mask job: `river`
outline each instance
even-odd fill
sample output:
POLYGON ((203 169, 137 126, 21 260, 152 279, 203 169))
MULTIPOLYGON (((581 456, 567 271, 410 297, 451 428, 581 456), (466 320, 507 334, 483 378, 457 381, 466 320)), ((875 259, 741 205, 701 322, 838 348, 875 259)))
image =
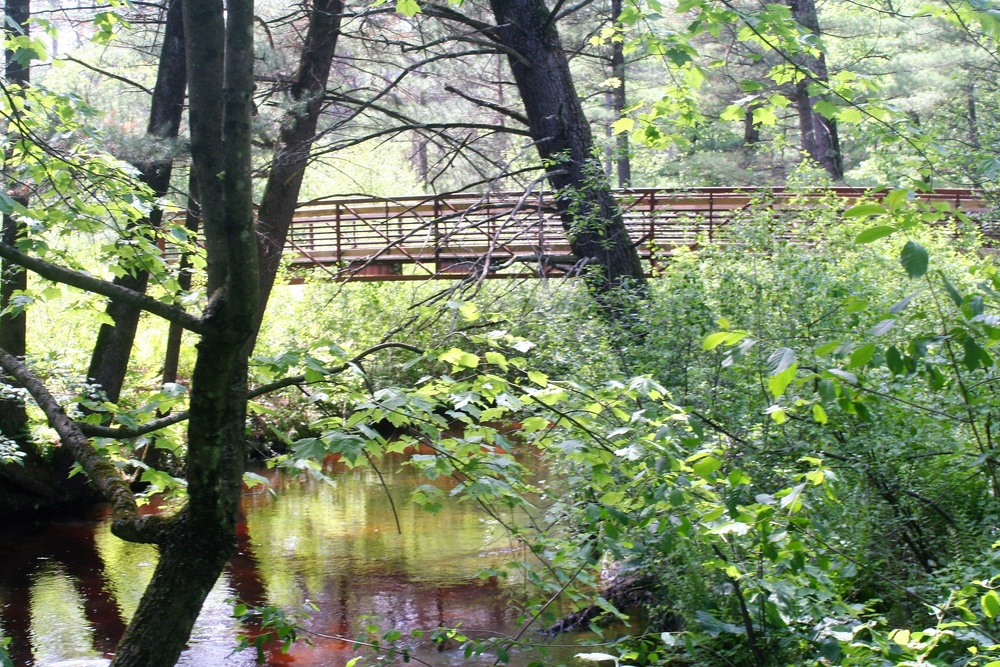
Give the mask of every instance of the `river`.
MULTIPOLYGON (((274 604, 290 613, 308 611, 303 634, 314 646, 297 641, 286 655, 277 649, 267 651, 265 665, 340 667, 360 654, 359 666, 374 663, 375 653, 347 641, 359 638, 370 624, 402 632, 415 657, 434 665, 493 664, 495 655, 468 662, 456 643, 434 644, 428 634, 414 638, 412 632, 458 626, 471 637, 516 633, 515 584, 479 575, 484 568, 500 568, 506 560, 526 557, 506 536, 502 526, 471 503, 449 502, 435 515, 409 502, 410 490, 427 481, 397 461, 382 464, 384 484, 369 466, 350 470, 338 464, 331 469, 333 483, 271 471, 258 471, 271 480, 274 495, 258 486, 244 496, 238 550, 207 600, 179 665, 238 667, 256 665, 253 649, 232 653, 240 626, 232 614, 234 598, 255 605, 274 604), (395 502, 395 515, 386 488, 395 502)), ((0 526, 0 632, 13 640, 8 650, 17 667, 99 665, 110 655, 152 574, 157 555, 153 547, 124 542, 111 535, 108 509, 102 508, 79 520, 0 526)), ((515 657, 512 665, 523 665, 540 657, 534 650, 515 657)), ((553 648, 547 664, 558 655, 572 656, 573 648, 553 648)))

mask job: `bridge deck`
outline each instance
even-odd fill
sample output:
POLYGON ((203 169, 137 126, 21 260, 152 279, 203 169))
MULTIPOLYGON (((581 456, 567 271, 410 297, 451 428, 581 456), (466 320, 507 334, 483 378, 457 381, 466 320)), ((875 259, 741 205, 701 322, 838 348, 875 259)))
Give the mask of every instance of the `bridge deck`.
MULTIPOLYGON (((565 271, 576 262, 559 219, 551 194, 494 193, 487 195, 420 196, 389 199, 373 198, 322 199, 301 204, 296 212, 285 253, 294 267, 322 267, 339 280, 408 280, 465 275, 471 267, 488 265, 491 277, 511 277, 527 275, 511 267, 534 264, 533 273, 565 271)), ((835 195, 842 211, 869 194, 852 188, 835 188, 819 193, 802 193, 766 188, 700 188, 683 190, 637 189, 616 192, 630 237, 654 272, 657 260, 665 258, 678 247, 695 247, 701 240, 722 240, 726 226, 755 201, 765 201, 777 211, 795 212, 826 205, 825 196, 835 195)), ((992 209, 979 194, 967 190, 951 189, 918 195, 921 201, 973 214, 992 209)), ((989 236, 1000 238, 1000 229, 983 229, 989 236)))

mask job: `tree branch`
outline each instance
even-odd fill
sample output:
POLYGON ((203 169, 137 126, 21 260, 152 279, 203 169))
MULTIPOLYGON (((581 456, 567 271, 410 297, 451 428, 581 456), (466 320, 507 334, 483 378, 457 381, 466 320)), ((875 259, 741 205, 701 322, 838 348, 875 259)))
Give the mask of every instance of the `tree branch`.
POLYGON ((445 90, 461 97, 479 106, 491 109, 516 121, 528 127, 530 123, 526 117, 512 110, 497 104, 473 97, 464 93, 449 85, 445 85, 445 90))
POLYGON ((108 71, 68 55, 64 55, 58 59, 61 60, 75 63, 87 69, 112 79, 120 81, 134 87, 151 96, 153 95, 153 91, 146 87, 135 81, 108 71))
POLYGON ((25 364, 0 348, 0 366, 26 389, 45 414, 49 424, 58 433, 62 445, 68 449, 87 475, 111 504, 113 511, 112 531, 116 536, 132 542, 157 543, 172 519, 155 515, 140 516, 134 495, 117 469, 95 449, 81 429, 79 424, 70 418, 43 384, 25 364))
POLYGON ((46 279, 98 294, 112 299, 127 302, 169 321, 174 322, 186 329, 196 333, 202 333, 204 321, 175 306, 162 302, 143 294, 84 273, 65 268, 26 254, 9 245, 0 243, 0 257, 8 260, 33 272, 46 279))
MULTIPOLYGON (((188 419, 189 412, 185 409, 134 427, 112 427, 82 422, 74 422, 75 427, 84 434, 89 436, 119 439, 135 438, 188 419)), ((423 353, 422 349, 412 345, 396 342, 385 342, 373 346, 362 351, 347 362, 328 371, 327 376, 338 374, 372 354, 385 349, 396 348, 407 350, 419 354, 423 353)), ((314 383, 306 381, 305 374, 280 379, 249 391, 247 397, 251 399, 289 386, 314 383)), ((316 382, 326 382, 325 378, 316 382)))
POLYGON ((470 27, 486 36, 493 41, 497 41, 498 37, 496 32, 497 26, 467 16, 450 7, 427 2, 421 2, 420 5, 421 10, 425 15, 448 20, 470 27))

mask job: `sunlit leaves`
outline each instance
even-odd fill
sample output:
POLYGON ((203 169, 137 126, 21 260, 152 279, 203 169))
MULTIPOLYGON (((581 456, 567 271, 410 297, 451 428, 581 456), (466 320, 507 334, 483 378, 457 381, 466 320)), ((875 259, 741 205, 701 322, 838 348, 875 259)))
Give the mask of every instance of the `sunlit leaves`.
MULTIPOLYGON (((888 236, 898 231, 895 227, 888 225, 882 225, 876 227, 870 228, 858 234, 855 239, 855 243, 862 244, 871 242, 888 236)), ((855 215, 870 215, 879 213, 871 213, 857 212, 861 207, 856 207, 844 213, 845 217, 850 211, 855 211, 855 215)))

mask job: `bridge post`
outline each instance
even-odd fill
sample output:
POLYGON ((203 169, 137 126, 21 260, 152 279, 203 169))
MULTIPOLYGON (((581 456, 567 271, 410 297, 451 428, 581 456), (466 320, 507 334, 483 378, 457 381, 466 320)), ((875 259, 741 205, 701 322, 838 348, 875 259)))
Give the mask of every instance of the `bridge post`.
POLYGON ((715 213, 714 190, 709 190, 709 241, 714 243, 714 221, 715 213))
POLYGON ((335 205, 335 221, 336 243, 336 255, 335 260, 339 266, 343 261, 342 236, 342 203, 338 201, 335 205))

